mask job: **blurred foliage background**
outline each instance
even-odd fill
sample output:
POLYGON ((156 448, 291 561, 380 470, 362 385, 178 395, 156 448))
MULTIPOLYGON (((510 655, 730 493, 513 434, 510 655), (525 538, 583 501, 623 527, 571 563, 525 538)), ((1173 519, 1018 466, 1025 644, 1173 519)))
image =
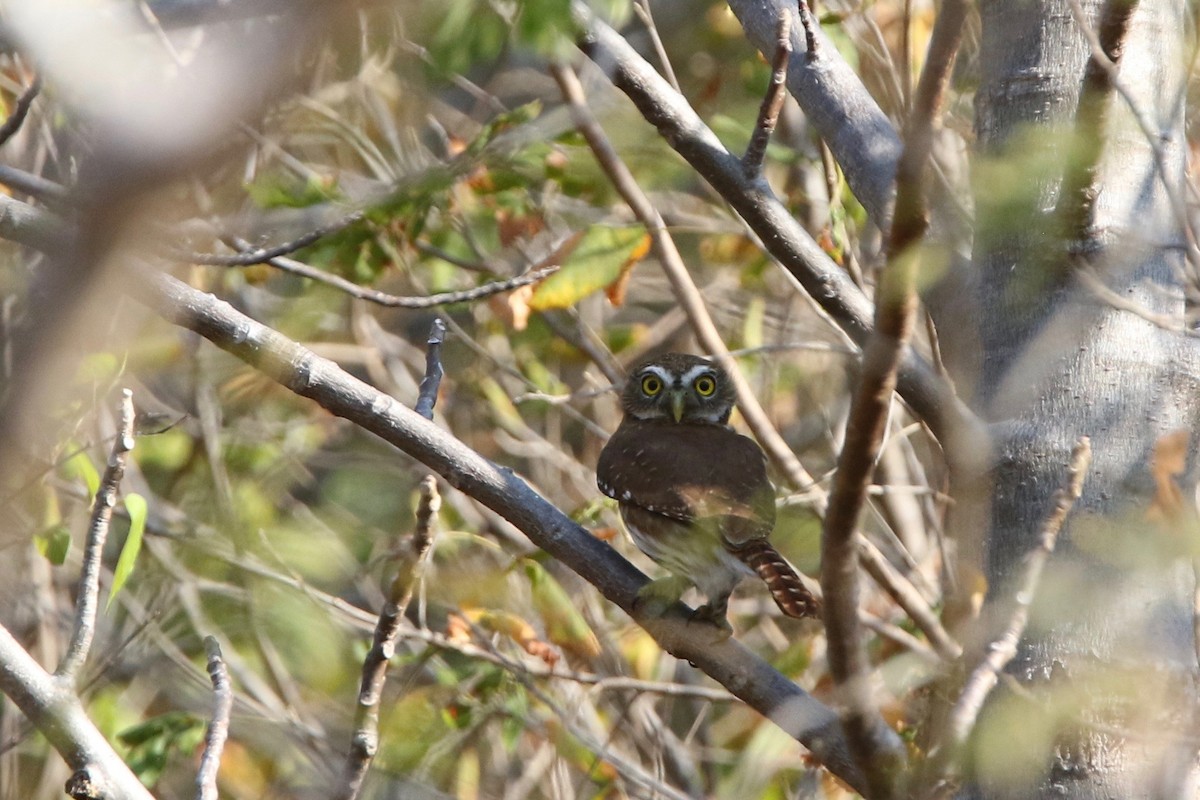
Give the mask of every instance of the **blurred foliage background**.
MULTIPOLYGON (((181 275, 411 406, 424 368, 424 340, 436 316, 449 326, 436 421, 487 457, 518 471, 548 498, 651 574, 659 573, 620 533, 614 506, 595 489, 594 458, 619 419, 615 389, 622 368, 649 351, 700 349, 644 233, 598 167, 545 67, 551 58, 577 62, 568 5, 560 0, 450 0, 347 7, 316 48, 294 54, 288 91, 258 119, 247 119, 211 162, 153 193, 143 247, 181 275), (556 263, 562 270, 535 286, 430 308, 389 308, 269 265, 205 266, 200 255, 284 243, 328 225, 336 229, 286 257, 379 292, 409 297, 463 291, 556 263)), ((53 430, 39 431, 21 475, 5 475, 0 597, 6 622, 43 663, 54 663, 68 626, 93 480, 108 454, 119 387, 131 386, 142 417, 123 491, 146 498, 145 514, 120 506, 104 563, 111 569, 128 542, 131 516, 146 526, 132 574, 102 611, 99 641, 85 673, 87 709, 159 798, 190 796, 210 697, 201 637, 221 640, 236 692, 232 732, 219 779, 225 798, 325 797, 340 778, 369 633, 412 534, 420 465, 124 298, 110 319, 75 342, 84 358, 57 394, 53 430)), ((420 568, 383 703, 381 744, 366 797, 461 798, 716 796, 750 798, 845 797, 848 791, 806 760, 800 746, 690 666, 664 653, 638 626, 488 510, 443 484, 432 549, 420 568)), ((825 488, 843 423, 855 351, 766 256, 736 216, 589 63, 578 64, 591 109, 667 222, 718 327, 784 439, 825 488)), ((604 9, 647 54, 657 36, 684 94, 734 153, 746 145, 770 72, 722 2, 665 0, 604 9)), ((905 577, 936 607, 945 486, 925 431, 896 408, 867 526, 905 577)), ((768 153, 766 177, 831 256, 869 290, 879 263, 880 238, 790 99, 768 153)), ((901 123, 934 11, 930 2, 821 3, 820 24, 896 123, 901 123)), ((731 616, 738 638, 818 697, 828 689, 820 624, 783 619, 763 589, 750 583, 735 595, 731 616)), ((937 660, 893 603, 874 587, 866 603, 892 722, 909 732, 937 660)), ((61 183, 72 182, 83 128, 48 85, 4 153, 4 163, 61 183)), ((0 718, 0 797, 56 797, 66 767, 11 706, 0 718)), ((777 474, 781 515, 773 541, 801 571, 817 569, 819 532, 812 487, 790 486, 777 474)), ((973 83, 967 42, 946 121, 947 164, 966 146, 973 83)), ((19 316, 32 256, 9 242, 0 247, 5 324, 19 316)), ((0 58, 0 96, 10 112, 35 67, 12 49, 0 58)), ((184 59, 208 30, 148 30, 184 59)), ((946 202, 970 204, 950 174, 946 202)))

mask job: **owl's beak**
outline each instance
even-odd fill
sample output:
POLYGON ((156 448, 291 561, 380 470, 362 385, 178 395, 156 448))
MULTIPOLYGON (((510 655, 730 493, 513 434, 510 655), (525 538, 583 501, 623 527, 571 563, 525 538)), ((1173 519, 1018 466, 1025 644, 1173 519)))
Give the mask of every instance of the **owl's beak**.
POLYGON ((680 422, 684 412, 685 400, 685 396, 682 391, 672 392, 670 399, 670 404, 672 415, 676 423, 680 422))

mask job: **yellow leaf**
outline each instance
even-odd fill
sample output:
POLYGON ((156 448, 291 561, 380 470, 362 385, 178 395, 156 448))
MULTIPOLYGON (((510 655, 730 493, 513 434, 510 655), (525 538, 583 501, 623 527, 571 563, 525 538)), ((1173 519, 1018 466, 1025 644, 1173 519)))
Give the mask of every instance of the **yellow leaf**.
POLYGON ((597 291, 619 284, 636 263, 649 252, 650 237, 641 226, 625 227, 593 226, 584 235, 578 245, 565 257, 561 269, 536 287, 529 302, 530 309, 541 310, 570 307, 583 298, 597 291))

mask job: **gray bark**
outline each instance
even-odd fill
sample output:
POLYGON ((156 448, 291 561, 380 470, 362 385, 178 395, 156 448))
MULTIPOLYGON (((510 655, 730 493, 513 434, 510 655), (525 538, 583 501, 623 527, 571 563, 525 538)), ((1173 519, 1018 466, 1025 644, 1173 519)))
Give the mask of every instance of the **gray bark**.
MULTIPOLYGON (((1192 608, 1193 571, 1183 548, 1147 520, 1154 489, 1151 472, 1152 450, 1162 435, 1196 428, 1200 357, 1195 340, 1107 303, 1079 282, 1051 219, 1062 173, 1044 166, 1065 162, 1065 131, 1073 121, 1089 49, 1066 1, 982 2, 981 82, 976 102, 977 156, 993 162, 978 192, 975 254, 982 356, 975 392, 979 411, 996 425, 998 462, 990 488, 959 519, 990 519, 990 530, 959 530, 980 537, 964 549, 981 553, 991 594, 998 597, 1034 541, 1076 437, 1091 436, 1095 455, 1082 500, 1037 593, 1033 622, 1010 672, 1030 695, 998 691, 981 717, 973 751, 974 784, 964 794, 973 797, 1137 798, 1194 796, 1196 663, 1192 608), (1014 181, 998 202, 996 174, 1014 181)), ((1157 169, 1151 144, 1132 122, 1127 102, 1113 96, 1106 143, 1099 171, 1094 237, 1085 247, 1109 287, 1152 313, 1183 318, 1184 236, 1164 188, 1164 178, 1179 189, 1185 180, 1183 120, 1188 12, 1180 0, 1144 0, 1135 12, 1120 68, 1121 78, 1159 129, 1166 176, 1157 169)), ((1083 3, 1094 20, 1102 4, 1083 3)))

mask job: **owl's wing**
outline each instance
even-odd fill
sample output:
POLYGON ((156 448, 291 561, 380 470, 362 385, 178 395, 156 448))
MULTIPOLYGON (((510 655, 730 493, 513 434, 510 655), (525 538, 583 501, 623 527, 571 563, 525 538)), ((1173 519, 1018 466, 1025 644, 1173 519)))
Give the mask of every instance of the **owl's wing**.
POLYGON ((774 490, 766 474, 765 456, 755 442, 721 425, 684 425, 627 420, 620 426, 602 452, 597 467, 597 482, 602 492, 622 503, 631 504, 682 522, 715 528, 732 548, 754 539, 765 537, 773 528, 775 516, 774 490))

